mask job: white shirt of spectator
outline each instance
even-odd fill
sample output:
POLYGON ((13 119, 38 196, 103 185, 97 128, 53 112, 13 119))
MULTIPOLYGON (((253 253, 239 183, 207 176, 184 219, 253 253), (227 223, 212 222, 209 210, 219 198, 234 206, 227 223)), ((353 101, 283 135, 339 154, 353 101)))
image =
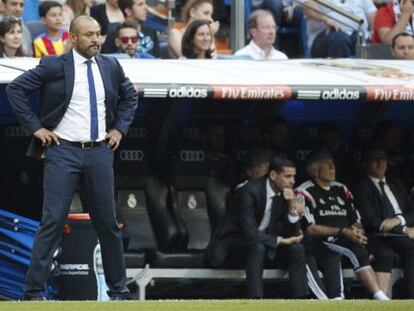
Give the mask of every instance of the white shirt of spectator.
MULTIPOLYGON (((372 13, 376 12, 377 10, 372 0, 325 0, 331 3, 350 13, 355 16, 363 19, 365 21, 362 25, 363 30, 367 38, 368 38, 370 34, 369 29, 369 21, 368 19, 372 13)), ((327 8, 320 5, 320 11, 329 17, 332 17, 334 21, 338 23, 341 29, 349 35, 358 29, 358 24, 339 14, 327 8), (337 20, 341 21, 347 25, 340 23, 337 20)), ((307 24, 308 44, 309 48, 311 47, 314 39, 321 31, 325 31, 326 27, 324 23, 311 19, 307 19, 307 24)), ((304 3, 308 2, 310 0, 299 0, 299 2, 304 3)))
MULTIPOLYGON (((397 218, 399 218, 401 222, 401 226, 404 226, 406 223, 405 219, 402 215, 401 216, 402 212, 395 197, 387 183, 385 177, 382 181, 384 182, 384 189, 386 194, 394 209, 397 218)), ((379 192, 380 193, 382 193, 379 183, 382 180, 369 176, 370 180, 372 181, 379 192)))
MULTIPOLYGON (((271 212, 273 200, 274 197, 278 195, 280 196, 281 194, 282 193, 276 194, 273 190, 271 186, 268 178, 266 181, 266 205, 263 217, 258 228, 259 231, 264 231, 269 226, 271 218, 271 212)), ((292 216, 288 213, 288 218, 291 223, 295 223, 299 220, 299 216, 292 216)))
MULTIPOLYGON (((74 84, 72 96, 67 109, 61 121, 53 131, 61 138, 73 142, 85 142, 90 141, 90 130, 91 122, 90 109, 89 88, 87 74, 87 59, 80 55, 73 48, 74 68, 74 84)), ((94 57, 92 59, 92 72, 94 77, 94 81, 96 93, 98 117, 98 124, 99 130, 97 142, 105 139, 106 133, 106 129, 105 118, 106 114, 104 100, 105 102, 105 92, 103 83, 99 68, 94 57)))
POLYGON ((255 60, 284 60, 289 58, 284 53, 277 50, 272 46, 271 45, 270 51, 267 57, 266 58, 265 51, 260 48, 252 39, 250 43, 235 53, 236 56, 249 56, 253 58, 255 60))

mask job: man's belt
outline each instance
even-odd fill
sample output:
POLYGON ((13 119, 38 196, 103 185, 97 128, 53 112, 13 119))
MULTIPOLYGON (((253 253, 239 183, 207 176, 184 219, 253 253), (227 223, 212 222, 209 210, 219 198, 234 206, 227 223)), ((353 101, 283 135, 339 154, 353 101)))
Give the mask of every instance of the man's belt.
POLYGON ((92 141, 84 142, 74 142, 62 139, 58 139, 61 143, 77 147, 83 149, 93 149, 95 148, 104 146, 106 143, 107 142, 103 140, 103 141, 96 142, 92 141))

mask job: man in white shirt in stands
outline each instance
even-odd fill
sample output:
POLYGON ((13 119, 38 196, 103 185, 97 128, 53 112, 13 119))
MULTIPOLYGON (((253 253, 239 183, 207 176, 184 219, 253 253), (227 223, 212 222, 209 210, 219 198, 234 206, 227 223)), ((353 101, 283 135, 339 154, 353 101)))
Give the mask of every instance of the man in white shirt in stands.
POLYGON ((236 56, 249 56, 255 60, 265 60, 288 59, 288 57, 283 53, 275 49, 273 45, 276 39, 277 25, 271 12, 264 10, 256 10, 249 16, 248 23, 248 28, 251 39, 249 44, 235 53, 236 56))

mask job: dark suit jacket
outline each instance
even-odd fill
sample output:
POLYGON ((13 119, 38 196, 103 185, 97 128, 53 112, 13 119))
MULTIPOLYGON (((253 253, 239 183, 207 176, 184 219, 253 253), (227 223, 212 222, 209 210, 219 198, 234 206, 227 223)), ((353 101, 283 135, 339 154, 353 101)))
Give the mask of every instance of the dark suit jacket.
MULTIPOLYGON (((381 193, 367 175, 359 181, 354 189, 355 203, 356 207, 360 213, 364 229, 369 233, 374 233, 379 232, 379 228, 382 222, 385 218, 384 213, 381 193)), ((414 206, 405 189, 402 184, 395 180, 389 179, 387 177, 387 183, 395 197, 402 212, 402 215, 405 219, 408 227, 414 225, 414 206)), ((393 229, 392 232, 397 233, 402 233, 402 226, 398 226, 393 229)))
POLYGON ((267 177, 262 179, 250 181, 242 187, 237 190, 231 209, 229 211, 213 233, 207 250, 206 257, 210 265, 216 266, 222 263, 228 254, 232 244, 236 242, 244 243, 248 246, 260 243, 264 244, 273 254, 273 258, 277 245, 277 236, 289 237, 295 235, 298 229, 298 223, 294 224, 290 223, 287 216, 288 210, 288 205, 286 200, 280 197, 280 204, 273 206, 269 227, 264 231, 259 231, 258 228, 263 217, 266 205, 266 183, 267 177))
MULTIPOLYGON (((24 130, 31 135, 42 127, 53 130, 62 119, 71 99, 74 85, 74 67, 73 52, 58 56, 48 56, 41 59, 39 65, 21 75, 11 82, 6 89, 8 98, 13 109, 24 130), (28 94, 37 89, 39 93, 40 113, 39 117, 33 110, 28 99, 28 94)), ((106 130, 116 129, 125 135, 134 117, 138 99, 137 93, 131 82, 126 78, 122 68, 116 59, 107 56, 97 55, 96 59, 102 78, 105 90, 106 130)), ((29 157, 39 152, 40 144, 38 140, 33 140, 28 152, 29 157)))

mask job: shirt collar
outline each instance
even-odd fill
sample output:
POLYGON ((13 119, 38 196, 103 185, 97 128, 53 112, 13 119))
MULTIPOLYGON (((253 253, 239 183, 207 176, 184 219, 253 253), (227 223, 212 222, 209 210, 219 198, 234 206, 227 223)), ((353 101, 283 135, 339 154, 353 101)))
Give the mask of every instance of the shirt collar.
POLYGON ((266 180, 266 197, 268 198, 272 198, 277 195, 272 188, 270 184, 270 181, 268 177, 266 180))
POLYGON ((380 181, 383 181, 386 185, 386 179, 385 177, 381 180, 377 178, 373 177, 369 175, 368 176, 372 182, 376 185, 378 185, 380 181))
MULTIPOLYGON (((74 61, 75 64, 77 65, 85 63, 88 59, 81 55, 74 49, 72 49, 74 61)), ((91 60, 96 63, 95 57, 92 57, 91 60)))
POLYGON ((270 58, 275 49, 272 45, 270 48, 270 50, 268 55, 266 57, 265 51, 258 46, 254 41, 255 40, 251 40, 250 43, 251 47, 258 53, 259 53, 266 59, 270 58))

